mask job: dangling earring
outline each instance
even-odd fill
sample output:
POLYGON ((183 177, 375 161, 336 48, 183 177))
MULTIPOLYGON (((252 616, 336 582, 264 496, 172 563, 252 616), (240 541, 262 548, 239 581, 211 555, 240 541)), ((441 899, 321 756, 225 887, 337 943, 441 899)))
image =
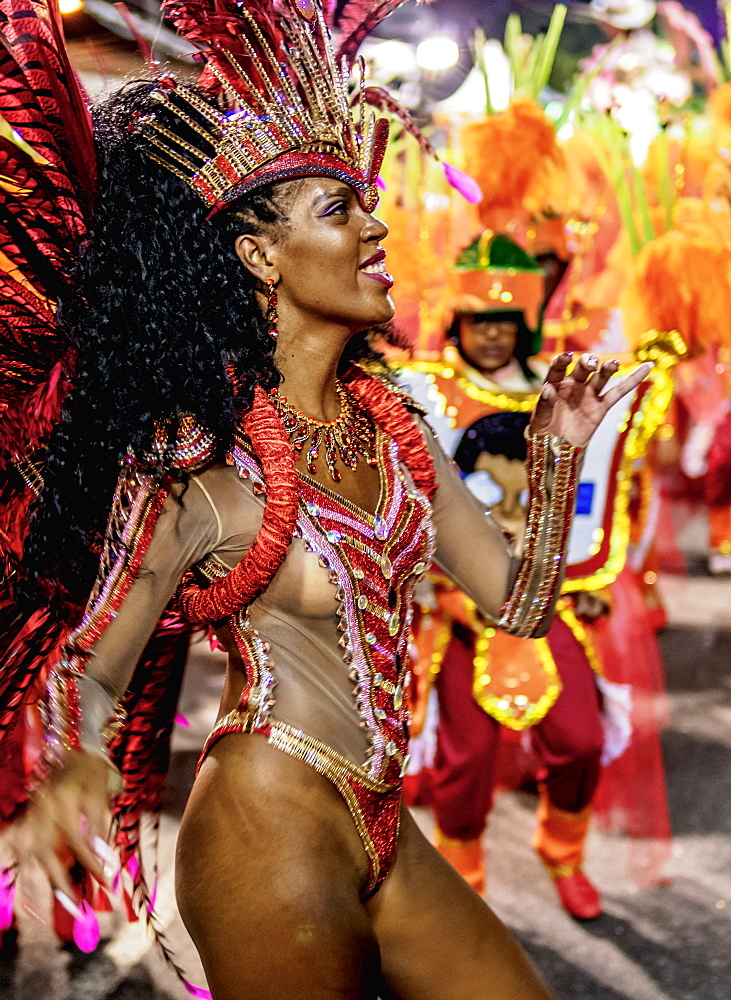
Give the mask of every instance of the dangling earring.
POLYGON ((274 279, 270 277, 266 279, 268 299, 267 304, 266 320, 269 334, 271 338, 276 340, 278 333, 278 322, 277 305, 278 299, 274 279))

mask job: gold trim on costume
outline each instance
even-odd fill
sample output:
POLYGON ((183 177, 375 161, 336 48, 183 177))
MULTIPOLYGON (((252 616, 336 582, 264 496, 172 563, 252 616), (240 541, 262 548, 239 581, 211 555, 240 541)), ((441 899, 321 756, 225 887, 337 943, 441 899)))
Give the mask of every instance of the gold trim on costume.
POLYGON ((593 671, 600 676, 604 676, 604 670, 593 642, 585 626, 576 615, 572 605, 562 597, 557 604, 557 613, 559 617, 567 626, 581 646, 593 671))
POLYGON ((490 668, 490 640, 496 635, 496 629, 487 627, 476 633, 473 662, 474 670, 472 692, 476 702, 485 712, 502 724, 516 731, 521 731, 540 722, 555 703, 563 687, 547 638, 529 640, 538 657, 542 669, 547 680, 544 692, 532 702, 518 686, 515 693, 505 692, 497 693, 491 692, 492 674, 490 668))
MULTIPOLYGON (((396 787, 371 777, 360 767, 324 743, 286 724, 277 722, 272 725, 268 741, 270 745, 307 764, 335 785, 345 801, 370 862, 370 877, 367 893, 371 892, 377 883, 380 871, 380 858, 369 832, 367 823, 355 792, 348 779, 353 780, 369 791, 384 795, 396 787)), ((395 836, 398 836, 398 822, 395 836)))
POLYGON ((497 624, 503 630, 522 637, 533 637, 545 623, 556 594, 565 558, 569 528, 574 507, 580 459, 585 449, 571 445, 565 438, 555 438, 549 435, 528 437, 528 457, 529 505, 527 514, 523 555, 517 576, 497 624))
MULTIPOLYGON (((378 882, 381 866, 378 851, 372 840, 364 814, 351 781, 365 790, 376 794, 385 795, 398 789, 400 785, 393 785, 370 776, 366 770, 323 742, 285 723, 274 721, 264 730, 257 730, 256 713, 250 710, 237 708, 219 720, 207 738, 202 754, 201 761, 220 737, 234 733, 242 733, 266 735, 269 745, 308 765, 334 785, 342 796, 350 813, 370 864, 370 878, 366 894, 370 893, 378 882)), ((398 837, 398 818, 394 835, 398 837)))

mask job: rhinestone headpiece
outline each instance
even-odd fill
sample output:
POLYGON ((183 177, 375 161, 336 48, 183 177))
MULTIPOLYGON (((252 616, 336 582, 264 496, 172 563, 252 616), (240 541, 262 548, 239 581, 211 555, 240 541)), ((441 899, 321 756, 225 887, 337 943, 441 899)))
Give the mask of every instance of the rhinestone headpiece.
POLYGON ((363 64, 355 100, 350 96, 350 68, 346 60, 338 67, 322 11, 315 0, 282 0, 262 6, 254 0, 167 0, 162 9, 184 36, 202 48, 206 66, 198 87, 217 96, 217 108, 189 87, 164 79, 154 95, 170 113, 161 121, 154 113, 141 123, 148 156, 185 181, 214 213, 254 188, 273 181, 313 175, 337 177, 354 187, 367 211, 373 211, 378 200, 376 183, 388 137, 388 122, 366 106, 363 64))

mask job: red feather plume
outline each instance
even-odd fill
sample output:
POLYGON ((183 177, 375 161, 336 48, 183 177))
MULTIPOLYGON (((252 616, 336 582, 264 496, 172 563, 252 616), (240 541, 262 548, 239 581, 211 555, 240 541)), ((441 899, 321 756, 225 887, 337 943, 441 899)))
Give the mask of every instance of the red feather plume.
POLYGON ((14 584, 36 492, 40 487, 39 471, 30 461, 57 422, 68 383, 62 375, 62 364, 68 369, 68 345, 58 332, 54 308, 84 236, 96 190, 95 159, 90 119, 80 87, 67 59, 56 0, 0 0, 0 329, 0 661, 0 756, 6 735, 12 732, 18 712, 57 653, 60 633, 41 610, 26 622, 14 608, 14 584))
MULTIPOLYGON (((264 87, 265 83, 257 67, 257 59, 243 40, 250 34, 249 24, 235 0, 164 0, 161 6, 164 16, 171 21, 180 35, 194 44, 207 64, 197 84, 203 89, 216 94, 222 86, 212 68, 225 78, 235 92, 241 89, 241 82, 225 53, 230 53, 248 75, 254 87, 264 87)), ((278 29, 278 16, 271 0, 247 0, 245 8, 252 16, 275 54, 279 55, 281 34, 278 29)))
POLYGON ((404 0, 365 0, 330 0, 324 11, 326 23, 332 32, 337 35, 338 41, 336 55, 339 63, 344 57, 351 66, 354 62, 360 45, 381 21, 400 6, 404 0))
POLYGON ((90 119, 80 86, 65 54, 62 27, 55 0, 48 4, 33 0, 0 0, 0 243, 0 465, 40 441, 58 409, 50 397, 60 388, 57 377, 49 387, 54 367, 67 350, 57 331, 54 315, 55 302, 83 237, 96 190, 95 159, 90 119))

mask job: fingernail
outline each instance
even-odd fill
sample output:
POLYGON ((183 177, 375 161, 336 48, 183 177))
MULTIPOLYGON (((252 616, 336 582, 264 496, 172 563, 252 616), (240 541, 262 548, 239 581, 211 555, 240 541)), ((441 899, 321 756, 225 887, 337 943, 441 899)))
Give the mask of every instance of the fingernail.
POLYGON ((592 355, 588 355, 586 359, 587 365, 592 368, 596 368, 598 365, 598 358, 592 355))
POLYGON ((92 953, 99 944, 100 932, 98 921, 93 909, 84 899, 79 910, 79 916, 74 920, 73 935, 74 941, 79 949, 85 953, 92 953))
POLYGON ((544 387, 541 393, 541 398, 545 400, 549 398, 551 394, 550 390, 548 386, 544 386, 544 387))
POLYGON ((570 359, 573 357, 573 351, 566 351, 560 356, 570 359))
POLYGON ((65 910, 76 919, 82 919, 83 915, 81 910, 66 893, 58 889, 54 891, 54 896, 65 910))
POLYGON ((95 853, 103 860, 109 864, 118 867, 119 863, 118 855, 112 847, 101 837, 95 836, 92 842, 95 853))
POLYGON ((92 841, 95 853, 103 865, 103 876, 107 883, 111 883, 120 869, 120 861, 118 855, 110 845, 100 837, 96 836, 92 841))

